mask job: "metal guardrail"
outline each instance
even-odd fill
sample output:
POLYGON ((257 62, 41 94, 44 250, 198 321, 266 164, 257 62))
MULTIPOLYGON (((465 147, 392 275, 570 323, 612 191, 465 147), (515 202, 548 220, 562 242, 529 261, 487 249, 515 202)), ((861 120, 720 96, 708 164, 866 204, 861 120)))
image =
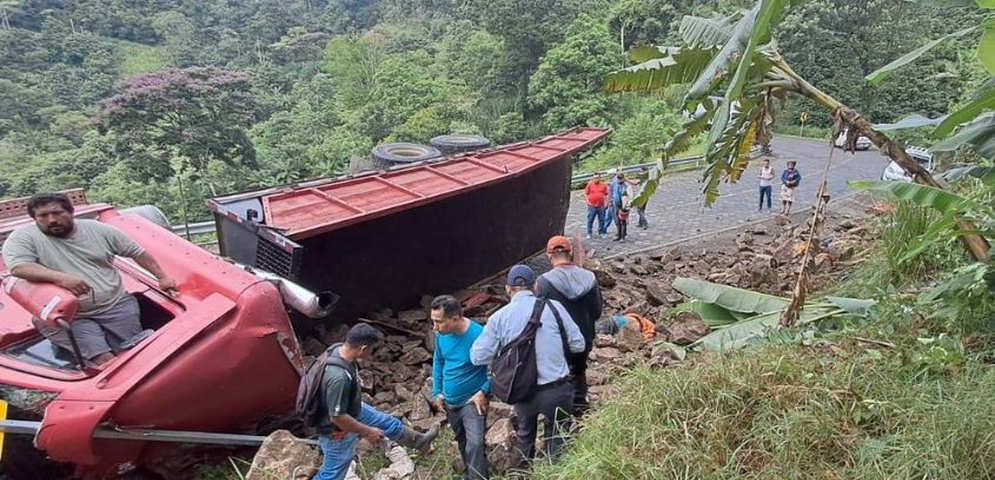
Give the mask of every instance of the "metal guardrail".
POLYGON ((180 225, 172 226, 172 231, 178 235, 186 235, 189 230, 189 235, 197 235, 215 233, 215 221, 207 221, 205 222, 200 222, 187 225, 180 225))
MULTIPOLYGON (((624 166, 618 168, 608 169, 628 174, 641 171, 643 169, 650 169, 656 166, 658 162, 652 162, 641 164, 624 166)), ((690 157, 673 159, 668 162, 668 167, 695 164, 704 159, 704 155, 690 157)), ((571 178, 571 184, 585 183, 593 178, 594 172, 576 175, 571 178)))

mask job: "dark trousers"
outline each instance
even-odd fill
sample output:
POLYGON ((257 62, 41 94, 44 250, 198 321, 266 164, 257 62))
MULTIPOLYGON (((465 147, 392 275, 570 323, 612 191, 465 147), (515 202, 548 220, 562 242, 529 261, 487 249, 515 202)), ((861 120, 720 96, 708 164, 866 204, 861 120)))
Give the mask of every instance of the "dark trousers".
POLYGON ((616 239, 624 240, 627 236, 627 231, 628 219, 622 219, 621 216, 617 216, 616 222, 617 234, 616 239))
POLYGON ((489 480, 489 465, 486 450, 485 440, 486 424, 486 415, 479 414, 475 404, 471 402, 458 406, 446 403, 447 420, 453 431, 458 444, 460 454, 466 468, 463 478, 465 480, 489 480))
POLYGON ((590 351, 569 354, 567 360, 570 371, 573 377, 573 406, 572 413, 578 417, 584 414, 587 410, 589 406, 587 397, 588 391, 588 386, 586 377, 586 373, 590 351))
POLYGON ((545 418, 545 423, 543 436, 545 454, 552 459, 557 458, 562 450, 566 436, 570 429, 571 412, 574 389, 572 383, 568 381, 563 381, 552 386, 542 385, 530 401, 515 404, 514 409, 518 418, 517 433, 518 446, 521 454, 525 460, 533 460, 536 455, 535 443, 538 425, 538 417, 541 413, 545 418))
POLYGON ((760 186, 760 203, 758 209, 763 209, 764 199, 766 197, 767 208, 771 209, 772 186, 760 186))
POLYGON ((648 228, 648 223, 645 214, 645 203, 643 206, 639 206, 635 207, 638 215, 638 219, 637 226, 641 228, 648 228))

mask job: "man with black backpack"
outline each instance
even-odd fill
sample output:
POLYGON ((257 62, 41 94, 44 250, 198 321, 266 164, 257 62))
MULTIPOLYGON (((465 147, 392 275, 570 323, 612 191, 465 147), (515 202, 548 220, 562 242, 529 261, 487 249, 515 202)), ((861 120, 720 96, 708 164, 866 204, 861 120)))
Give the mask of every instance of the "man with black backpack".
MULTIPOLYGON (((423 434, 403 425, 398 419, 379 411, 363 402, 358 376, 357 360, 368 357, 379 341, 379 332, 368 324, 359 323, 350 329, 343 344, 331 347, 325 356, 324 370, 321 380, 319 415, 316 427, 319 434, 319 443, 324 457, 322 466, 313 480, 342 480, 346 475, 349 465, 355 454, 356 441, 362 436, 375 445, 386 437, 404 446, 426 452, 438 432, 438 426, 423 434)), ((305 378, 313 378, 310 369, 305 378)))
POLYGON ((538 280, 538 296, 560 302, 579 327, 585 341, 585 347, 582 352, 572 354, 568 356, 568 362, 574 381, 573 414, 580 417, 588 408, 586 370, 595 335, 595 322, 602 316, 603 304, 600 288, 594 273, 573 263, 572 245, 566 236, 553 236, 548 240, 546 252, 553 269, 543 274, 538 280))
MULTIPOLYGON (((518 447, 524 459, 531 460, 536 456, 535 445, 539 414, 547 418, 544 430, 544 452, 551 458, 558 457, 570 425, 573 391, 567 360, 568 352, 582 352, 585 344, 582 334, 565 308, 556 301, 540 299, 534 293, 536 278, 534 271, 526 265, 516 265, 508 273, 506 289, 510 302, 490 316, 481 334, 474 343, 470 352, 471 362, 475 365, 490 365, 506 346, 513 344, 525 332, 531 332, 534 342, 529 344, 534 350, 532 370, 536 380, 528 394, 523 396, 512 392, 513 406, 518 419, 517 430, 518 447), (537 329, 527 326, 538 323, 537 329)), ((492 366, 492 390, 496 395, 495 385, 501 372, 496 372, 492 366)))

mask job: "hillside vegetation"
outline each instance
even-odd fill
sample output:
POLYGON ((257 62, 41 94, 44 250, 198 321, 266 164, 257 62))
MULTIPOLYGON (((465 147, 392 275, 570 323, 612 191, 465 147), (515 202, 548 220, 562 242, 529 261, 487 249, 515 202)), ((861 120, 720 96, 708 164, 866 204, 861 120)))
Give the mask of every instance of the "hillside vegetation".
MULTIPOLYGON (((122 0, 18 0, 0 3, 0 166, 0 197, 15 197, 51 189, 87 187, 92 198, 122 205, 156 203, 176 222, 186 207, 189 221, 205 218, 203 198, 211 195, 341 173, 379 142, 422 141, 443 133, 480 133, 499 143, 527 139, 585 123, 616 128, 611 146, 578 167, 583 170, 650 160, 681 123, 679 88, 648 94, 608 94, 600 86, 605 74, 626 65, 622 50, 637 43, 666 44, 674 40, 683 14, 722 15, 753 5, 746 0, 624 0, 496 1, 308 0, 235 2, 168 0, 133 2, 122 0)), ((794 9, 781 26, 782 50, 799 72, 828 92, 861 109, 876 122, 893 121, 908 113, 935 114, 958 102, 980 77, 976 63, 965 59, 964 44, 953 42, 886 84, 869 87, 861 76, 923 41, 954 30, 970 12, 938 10, 899 0, 814 0, 794 9)), ((785 130, 807 106, 800 101, 780 117, 785 130)), ((811 124, 825 126, 829 118, 813 112, 811 124)))

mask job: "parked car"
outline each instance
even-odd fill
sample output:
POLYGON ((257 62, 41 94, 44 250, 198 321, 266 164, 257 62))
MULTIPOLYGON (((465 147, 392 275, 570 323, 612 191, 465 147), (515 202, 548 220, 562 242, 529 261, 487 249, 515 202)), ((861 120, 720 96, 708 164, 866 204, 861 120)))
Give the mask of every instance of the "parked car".
MULTIPOLYGON (((906 147, 905 152, 914 160, 928 172, 933 172, 935 168, 933 155, 928 149, 920 147, 906 147)), ((892 160, 881 175, 881 180, 886 181, 893 181, 912 182, 912 178, 900 165, 892 160)))
MULTIPOLYGON (((862 135, 857 138, 855 149, 858 150, 868 150, 872 146, 872 142, 867 136, 862 135)), ((840 134, 834 141, 834 145, 839 148, 843 148, 845 144, 848 133, 848 129, 844 129, 840 134)))

